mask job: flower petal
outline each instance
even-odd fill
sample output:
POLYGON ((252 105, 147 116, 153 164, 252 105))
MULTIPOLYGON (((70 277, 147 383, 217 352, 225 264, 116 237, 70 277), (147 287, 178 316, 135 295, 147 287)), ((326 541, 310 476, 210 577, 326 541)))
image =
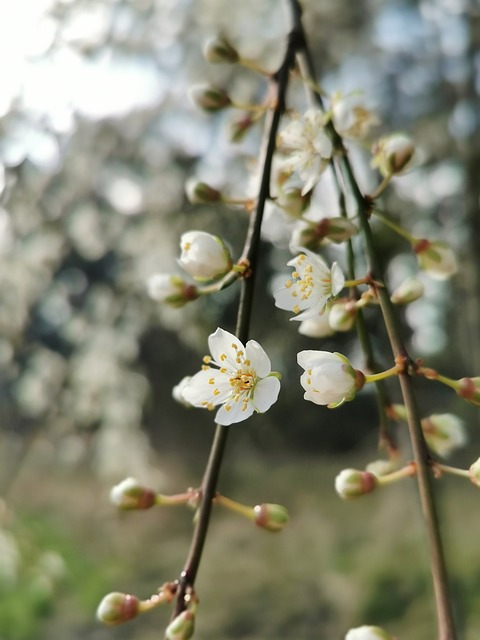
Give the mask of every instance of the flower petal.
POLYGON ((254 340, 249 340, 246 345, 246 357, 250 362, 250 366, 254 369, 257 376, 263 378, 269 375, 271 371, 271 363, 269 358, 264 350, 258 342, 254 340))
POLYGON ((215 363, 220 367, 226 367, 231 370, 235 370, 239 367, 236 361, 236 356, 237 350, 244 350, 243 344, 232 334, 218 327, 215 332, 209 336, 208 341, 210 352, 215 363), (236 349, 231 346, 235 345, 236 349))
POLYGON ((254 411, 253 403, 250 400, 245 407, 242 399, 239 400, 228 405, 231 409, 227 410, 226 405, 222 405, 218 411, 215 417, 216 422, 221 425, 227 426, 231 424, 240 422, 250 417, 254 411))
POLYGON ((297 354, 297 362, 302 368, 306 369, 311 368, 325 362, 326 363, 334 363, 339 366, 342 362, 341 359, 336 355, 328 351, 310 350, 303 350, 297 354))
POLYGON ((210 367, 208 370, 203 370, 194 375, 182 391, 182 398, 187 402, 195 406, 200 407, 205 406, 206 402, 215 405, 222 403, 231 395, 231 387, 228 374, 223 373, 218 370, 210 367))
POLYGON ((256 384, 253 396, 253 401, 256 411, 262 413, 268 410, 276 401, 278 397, 280 389, 280 380, 274 376, 268 376, 256 384))

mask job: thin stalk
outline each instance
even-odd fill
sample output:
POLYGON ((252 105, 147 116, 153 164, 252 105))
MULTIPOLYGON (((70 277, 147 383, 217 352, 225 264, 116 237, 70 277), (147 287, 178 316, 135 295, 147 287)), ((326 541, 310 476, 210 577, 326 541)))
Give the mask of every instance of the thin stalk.
MULTIPOLYGON (((457 640, 448 586, 446 566, 441 537, 436 504, 434 499, 429 456, 422 430, 411 378, 408 372, 408 365, 404 370, 399 376, 401 390, 407 415, 407 420, 417 471, 418 487, 430 554, 430 563, 436 604, 438 628, 438 640, 457 640)), ((367 255, 372 277, 384 285, 382 271, 369 221, 369 207, 360 190, 341 139, 331 122, 327 126, 336 154, 336 164, 356 203, 366 246, 367 255)), ((394 308, 386 286, 380 286, 377 290, 379 301, 391 347, 396 361, 409 364, 410 360, 404 345, 394 308)), ((316 76, 312 58, 306 41, 301 19, 301 10, 298 0, 290 0, 290 4, 297 29, 301 35, 303 42, 301 55, 310 81, 316 76)), ((323 110, 323 101, 319 93, 315 93, 317 103, 323 110)))
MULTIPOLYGON (((294 29, 289 36, 284 59, 279 69, 271 78, 277 88, 277 99, 275 107, 266 123, 267 136, 263 151, 262 168, 262 176, 256 209, 250 219, 241 260, 247 261, 248 267, 248 276, 243 277, 236 326, 236 335, 241 342, 245 343, 248 339, 251 316, 260 241, 260 233, 265 203, 270 194, 270 179, 273 156, 276 146, 276 139, 281 116, 285 109, 285 97, 289 79, 290 71, 294 64, 296 52, 301 44, 294 29)), ((180 577, 178 595, 172 619, 186 608, 185 595, 194 585, 205 545, 213 502, 217 491, 218 480, 228 437, 229 427, 217 424, 212 445, 201 488, 201 502, 188 556, 180 577)))

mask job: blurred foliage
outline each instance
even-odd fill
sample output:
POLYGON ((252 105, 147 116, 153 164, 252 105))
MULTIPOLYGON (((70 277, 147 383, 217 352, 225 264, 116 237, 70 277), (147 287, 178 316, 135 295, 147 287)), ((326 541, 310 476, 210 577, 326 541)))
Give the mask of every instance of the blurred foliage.
MULTIPOLYGON (((0 53, 4 61, 0 102, 0 484, 5 494, 20 472, 17 508, 32 489, 21 482, 22 464, 41 459, 40 468, 93 473, 91 493, 98 492, 98 477, 117 480, 129 474, 165 481, 150 448, 181 454, 195 484, 203 471, 203 452, 209 445, 211 416, 176 406, 170 389, 181 377, 196 370, 208 334, 218 325, 233 329, 237 292, 233 289, 179 310, 160 308, 146 298, 145 279, 156 271, 174 271, 179 237, 187 228, 207 229, 225 238, 237 252, 241 248, 247 219, 235 210, 190 206, 184 198, 184 181, 192 174, 240 197, 249 192, 262 132, 255 128, 240 145, 229 145, 225 135, 234 113, 206 116, 196 111, 185 97, 190 84, 209 80, 229 89, 239 101, 259 100, 266 85, 249 72, 231 67, 209 67, 199 54, 204 38, 223 30, 245 54, 272 69, 280 61, 289 18, 279 0, 247 0, 239 4, 220 0, 25 0, 0 7, 0 53)), ((409 307, 404 321, 414 352, 453 376, 480 373, 479 320, 480 274, 478 49, 480 44, 480 13, 474 0, 364 0, 353 3, 305 0, 305 16, 322 84, 327 92, 363 89, 367 103, 381 115, 383 132, 398 129, 410 132, 420 147, 421 166, 395 181, 384 202, 414 234, 441 237, 457 249, 463 272, 453 285, 426 280, 427 296, 409 307)), ((406 569, 384 550, 385 571, 371 563, 370 588, 352 587, 352 573, 374 535, 369 528, 359 548, 359 531, 337 537, 336 512, 320 518, 303 492, 304 465, 292 483, 291 505, 307 500, 311 519, 296 525, 277 549, 267 540, 264 550, 273 572, 259 575, 263 554, 252 551, 252 575, 229 592, 230 604, 201 621, 203 635, 257 638, 337 634, 364 615, 390 611, 379 596, 391 593, 393 619, 410 618, 401 606, 426 593, 425 579, 415 563, 399 588, 390 582, 406 569), (284 543, 287 548, 291 576, 276 574, 284 543), (316 540, 324 536, 334 545, 325 558, 316 540), (264 610, 282 610, 279 620, 263 620, 264 610), (323 565, 324 577, 311 576, 311 567, 323 565), (250 592, 251 598, 240 605, 238 591, 250 592), (294 582, 280 595, 279 583, 294 582)), ((255 418, 232 443, 248 450, 240 475, 268 484, 268 474, 253 474, 253 454, 345 452, 365 441, 372 446, 376 421, 373 403, 368 393, 334 414, 302 403, 294 354, 312 346, 271 302, 270 283, 289 258, 286 249, 265 247, 252 333, 265 346, 284 381, 280 402, 267 415, 255 418)), ((63 584, 85 602, 89 617, 104 588, 121 588, 108 578, 114 559, 107 552, 118 532, 111 529, 98 557, 84 543, 91 535, 87 508, 88 527, 58 535, 48 513, 37 514, 40 530, 27 514, 1 531, 0 634, 2 640, 41 637, 36 621, 50 614, 63 584), (50 576, 51 552, 67 572, 50 576), (99 563, 94 586, 89 568, 99 563)), ((407 248, 378 227, 393 287, 417 268, 407 248)), ((162 542, 176 558, 167 566, 138 572, 141 543, 129 576, 156 586, 160 570, 176 573, 185 553, 165 534, 162 542)), ((235 573, 229 561, 226 572, 206 558, 200 587, 204 601, 216 603, 212 585, 229 583, 235 573)), ((464 616, 475 618, 476 565, 465 563, 462 570, 464 616)), ((424 412, 457 410, 460 402, 428 387, 430 395, 421 401, 424 412)), ((354 148, 351 156, 366 190, 374 185, 366 153, 354 148)), ((92 625, 77 637, 113 638, 134 637, 132 630, 100 630, 92 625)), ((355 353, 355 339, 350 335, 323 342, 321 348, 355 353)), ((235 539, 236 526, 224 520, 216 534, 241 547, 250 537, 235 539)), ((368 318, 380 350, 386 345, 374 312, 368 318)), ((327 208, 336 206, 321 188, 313 206, 327 208)), ((72 486, 55 493, 62 511, 72 486)), ((292 104, 303 106, 299 83, 291 94, 292 104)), ((36 493, 47 479, 29 477, 36 493)), ((475 410, 459 407, 473 424, 475 410)), ((378 505, 379 512, 390 504, 391 497, 378 505)), ((107 535, 100 517, 98 535, 107 535)), ((66 596, 70 611, 79 605, 66 596)))

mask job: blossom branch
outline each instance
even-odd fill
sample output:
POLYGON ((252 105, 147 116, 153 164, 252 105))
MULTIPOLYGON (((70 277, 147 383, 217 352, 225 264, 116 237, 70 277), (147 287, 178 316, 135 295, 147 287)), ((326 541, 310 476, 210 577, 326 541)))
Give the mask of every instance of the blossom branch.
MULTIPOLYGON (((418 485, 423 515, 425 522, 430 554, 430 563, 436 602, 439 640, 455 640, 456 635, 449 593, 446 567, 429 465, 429 456, 422 430, 411 379, 407 367, 399 376, 400 384, 406 410, 409 430, 417 471, 418 485)), ((331 122, 326 125, 336 152, 336 163, 356 203, 360 222, 366 245, 366 250, 372 276, 384 285, 381 268, 372 232, 369 224, 370 206, 361 192, 342 141, 331 122)), ((404 358, 405 362, 410 362, 399 328, 397 318, 386 287, 377 288, 377 293, 391 347, 396 360, 404 358)), ((298 0, 289 0, 296 27, 302 39, 301 62, 307 81, 311 83, 316 76, 312 58, 307 44, 301 18, 302 12, 298 0)), ((320 93, 314 90, 315 99, 319 107, 323 110, 323 101, 320 93)))
MULTIPOLYGON (((242 263, 248 264, 248 270, 242 281, 235 335, 243 343, 247 342, 252 312, 252 307, 260 240, 260 232, 265 204, 270 194, 270 178, 273 156, 276 146, 276 140, 280 119, 285 107, 285 97, 291 68, 293 67, 296 53, 301 43, 298 37, 298 32, 295 28, 289 36, 283 62, 270 81, 276 85, 277 98, 274 110, 267 115, 266 136, 263 153, 261 181, 256 209, 251 216, 241 260, 242 263)), ((172 620, 187 608, 186 596, 194 586, 207 535, 212 507, 216 494, 217 485, 230 427, 217 424, 212 445, 201 488, 202 498, 188 556, 179 580, 179 589, 175 609, 172 615, 172 620)))

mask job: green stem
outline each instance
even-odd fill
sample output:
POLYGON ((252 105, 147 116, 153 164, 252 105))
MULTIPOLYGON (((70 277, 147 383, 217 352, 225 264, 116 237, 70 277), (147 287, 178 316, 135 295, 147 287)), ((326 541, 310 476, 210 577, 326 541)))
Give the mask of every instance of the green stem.
POLYGON ((461 477, 470 479, 470 474, 469 470, 462 469, 453 467, 436 462, 435 467, 441 471, 452 475, 456 475, 461 477))
MULTIPOLYGON (((409 430, 417 471, 417 480, 430 553, 430 563, 436 604, 438 628, 438 640, 456 640, 456 635, 452 609, 449 593, 446 567, 436 505, 434 498, 429 463, 429 456, 422 430, 411 379, 406 370, 399 374, 400 384, 406 410, 409 430)), ((387 332, 394 356, 397 361, 409 361, 398 324, 394 307, 390 300, 388 289, 384 285, 380 263, 369 222, 369 206, 361 192, 355 177, 342 140, 330 121, 326 126, 336 152, 335 159, 338 169, 357 205, 357 209, 366 245, 366 250, 372 277, 383 285, 377 289, 378 296, 387 332)), ((301 21, 301 10, 298 0, 289 0, 297 29, 301 34, 303 42, 302 58, 306 77, 310 80, 316 76, 312 58, 306 40, 301 21)), ((319 93, 315 95, 319 107, 323 110, 323 101, 319 93)))
POLYGON ((417 242, 417 239, 414 237, 407 231, 403 228, 392 221, 377 209, 373 209, 373 214, 387 226, 396 233, 407 240, 413 245, 417 242))
POLYGON ((371 382, 375 382, 389 378, 395 376, 399 374, 399 367, 395 365, 389 369, 384 371, 373 374, 369 374, 365 375, 365 382, 367 383, 371 382))
MULTIPOLYGON (((249 277, 243 278, 239 305, 237 314, 236 335, 244 345, 248 339, 252 310, 255 279, 260 243, 260 234, 265 204, 268 197, 273 156, 276 146, 276 139, 281 116, 285 108, 285 97, 291 69, 294 64, 296 53, 300 43, 295 29, 289 36, 284 59, 279 69, 271 78, 277 88, 277 100, 275 109, 267 114, 266 128, 267 136, 262 161, 263 169, 256 210, 251 216, 244 247, 241 258, 249 263, 249 277)), ((179 580, 179 590, 174 610, 172 614, 172 620, 186 608, 185 596, 189 590, 193 589, 203 552, 208 530, 213 502, 217 491, 217 485, 230 427, 217 424, 213 441, 202 484, 202 500, 200 505, 188 556, 179 580)))

